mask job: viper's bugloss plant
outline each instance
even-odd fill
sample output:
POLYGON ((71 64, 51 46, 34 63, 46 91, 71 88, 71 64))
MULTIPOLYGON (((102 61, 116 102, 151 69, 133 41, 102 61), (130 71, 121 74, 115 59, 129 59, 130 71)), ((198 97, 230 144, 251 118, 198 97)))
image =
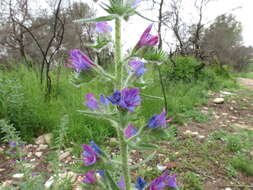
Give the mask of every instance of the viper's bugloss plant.
MULTIPOLYGON (((130 16, 136 14, 141 16, 136 9, 140 4, 142 0, 109 0, 109 4, 101 3, 102 8, 110 15, 92 19, 81 19, 74 22, 78 23, 89 22, 95 22, 96 42, 103 38, 109 43, 111 39, 107 37, 113 29, 107 21, 115 21, 115 40, 110 42, 114 43, 114 69, 113 73, 107 72, 94 61, 93 61, 86 55, 79 50, 75 49, 71 51, 70 56, 71 63, 66 66, 74 69, 75 75, 80 81, 95 80, 99 78, 108 82, 108 86, 115 87, 107 94, 95 95, 91 93, 86 94, 84 104, 89 109, 79 111, 88 116, 109 121, 117 133, 121 159, 120 161, 114 159, 102 150, 92 141, 88 144, 82 145, 83 149, 83 163, 84 167, 88 167, 90 170, 82 175, 84 184, 88 186, 93 185, 105 190, 142 190, 146 189, 155 190, 164 190, 168 188, 177 188, 176 175, 169 175, 169 171, 165 171, 161 176, 149 183, 139 176, 133 184, 130 175, 131 169, 139 167, 140 165, 129 166, 129 151, 132 149, 153 150, 149 157, 155 156, 157 146, 146 144, 143 143, 143 137, 151 134, 157 130, 165 130, 169 121, 167 118, 167 113, 164 111, 151 117, 148 121, 142 122, 142 126, 138 127, 143 120, 138 113, 143 97, 141 91, 143 90, 134 86, 141 81, 146 71, 145 65, 150 63, 153 64, 161 63, 165 58, 165 53, 161 50, 157 50, 156 45, 158 42, 158 35, 151 35, 153 24, 151 24, 146 28, 138 41, 130 53, 125 57, 122 56, 121 45, 121 32, 122 19, 128 20, 130 16), (132 116, 138 114, 139 122, 132 116), (89 76, 92 72, 92 77, 89 76)), ((102 43, 99 45, 92 45, 89 47, 100 49, 108 43, 102 43)), ((154 97, 157 101, 157 97, 149 96, 154 97)), ((151 159, 148 157, 147 161, 151 159)))

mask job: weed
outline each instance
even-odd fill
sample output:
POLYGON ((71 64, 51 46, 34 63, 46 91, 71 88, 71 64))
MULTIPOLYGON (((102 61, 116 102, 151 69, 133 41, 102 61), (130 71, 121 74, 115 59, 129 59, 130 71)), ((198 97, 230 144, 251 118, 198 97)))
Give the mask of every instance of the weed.
POLYGON ((192 172, 188 172, 184 174, 183 178, 183 182, 184 184, 182 190, 202 190, 203 188, 203 186, 201 182, 201 178, 196 174, 192 172))
POLYGON ((238 155, 234 157, 231 160, 231 165, 236 169, 244 173, 249 176, 253 176, 253 163, 252 159, 250 159, 247 157, 243 155, 238 155))

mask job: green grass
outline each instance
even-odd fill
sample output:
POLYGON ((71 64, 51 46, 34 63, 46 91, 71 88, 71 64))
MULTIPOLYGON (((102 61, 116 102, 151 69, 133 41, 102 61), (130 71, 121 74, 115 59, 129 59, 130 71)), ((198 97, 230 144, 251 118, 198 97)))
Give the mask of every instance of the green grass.
MULTIPOLYGON (((69 144, 78 144, 85 143, 92 139, 99 144, 103 142, 107 138, 115 134, 108 122, 100 120, 95 120, 82 115, 77 110, 86 109, 83 103, 85 94, 90 92, 96 95, 103 93, 107 94, 111 93, 112 89, 106 82, 93 80, 78 87, 70 83, 71 77, 70 72, 64 69, 61 73, 59 83, 55 82, 57 78, 57 73, 53 71, 51 75, 53 83, 53 90, 50 102, 45 101, 43 90, 39 81, 38 73, 21 65, 9 71, 0 71, 0 117, 10 121, 21 133, 21 136, 29 142, 32 138, 47 132, 53 132, 57 133, 61 118, 67 114, 70 118, 67 126, 67 133, 68 139, 65 141, 69 144)), ((229 78, 224 78, 224 76, 218 76, 216 72, 211 69, 205 69, 199 79, 192 82, 178 81, 169 81, 164 80, 166 91, 166 95, 168 103, 168 115, 173 118, 173 123, 182 123, 190 120, 194 120, 198 122, 208 121, 208 117, 195 109, 198 105, 206 104, 208 99, 208 90, 218 90, 224 88, 235 87, 234 81, 229 78)), ((161 112, 164 107, 164 101, 157 99, 143 98, 140 109, 140 115, 143 119, 142 123, 144 123, 153 115, 161 112)), ((147 67, 149 71, 145 75, 145 80, 149 85, 141 91, 146 94, 162 97, 160 82, 156 71, 154 71, 152 66, 147 67)))

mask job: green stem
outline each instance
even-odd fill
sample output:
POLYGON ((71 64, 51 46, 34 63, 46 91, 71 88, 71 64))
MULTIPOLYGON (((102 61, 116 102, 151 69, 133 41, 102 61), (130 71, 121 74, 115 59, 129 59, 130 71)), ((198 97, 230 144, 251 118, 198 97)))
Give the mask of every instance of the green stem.
POLYGON ((122 129, 124 125, 124 120, 121 115, 121 126, 117 128, 117 131, 120 144, 121 158, 122 170, 124 178, 125 184, 125 190, 130 190, 131 186, 130 170, 129 167, 129 160, 128 156, 129 154, 128 149, 128 145, 125 139, 124 134, 122 129))
POLYGON ((122 77, 123 65, 122 67, 121 61, 122 57, 121 48, 121 20, 118 16, 115 21, 115 73, 117 84, 116 83, 116 88, 121 89, 122 77))

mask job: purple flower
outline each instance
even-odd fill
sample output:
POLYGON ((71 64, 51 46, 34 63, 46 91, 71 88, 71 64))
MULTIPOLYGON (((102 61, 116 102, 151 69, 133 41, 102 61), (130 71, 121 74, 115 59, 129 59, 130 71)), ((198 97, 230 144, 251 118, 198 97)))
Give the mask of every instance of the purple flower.
POLYGON ((140 3, 142 0, 134 0, 132 7, 132 8, 136 8, 140 3))
POLYGON ((125 184, 124 177, 122 176, 120 181, 117 182, 118 186, 120 189, 121 190, 125 190, 125 184))
POLYGON ((17 143, 14 141, 10 141, 9 144, 10 147, 13 148, 17 146, 17 143))
POLYGON ((139 190, 144 190, 144 189, 147 184, 147 183, 143 178, 139 176, 138 178, 137 176, 137 184, 136 182, 135 187, 139 190))
POLYGON ((102 154, 102 152, 98 145, 93 142, 95 141, 90 141, 90 145, 95 153, 100 154, 102 154))
POLYGON ((91 170, 82 175, 84 177, 82 181, 86 184, 92 184, 96 182, 97 180, 95 174, 97 173, 95 172, 97 171, 91 170))
POLYGON ((90 108, 90 109, 95 110, 99 108, 98 102, 94 95, 91 93, 89 93, 85 96, 86 100, 87 100, 85 105, 90 108))
POLYGON ((166 127, 166 123, 170 121, 168 120, 166 120, 166 112, 162 112, 161 114, 154 115, 148 122, 148 127, 150 128, 154 128, 152 129, 161 127, 165 128, 166 127))
POLYGON ((104 105, 108 105, 109 104, 109 100, 102 94, 100 96, 100 103, 104 105))
POLYGON ((111 96, 107 97, 110 102, 114 105, 118 105, 120 103, 121 97, 121 92, 119 90, 115 90, 113 94, 111 96))
POLYGON ((96 153, 91 146, 84 144, 83 146, 82 144, 83 150, 84 150, 82 154, 83 154, 84 164, 85 166, 89 166, 95 164, 97 160, 97 156, 96 153))
POLYGON ((112 32, 112 27, 105 21, 99 21, 101 22, 96 22, 96 26, 95 31, 98 33, 107 33, 112 32))
POLYGON ((154 180, 150 185, 150 190, 163 190, 168 187, 170 187, 174 188, 178 187, 177 183, 176 182, 176 175, 169 176, 169 171, 165 171, 162 175, 154 180))
POLYGON ((131 124, 129 124, 124 130, 124 134, 126 138, 129 138, 135 135, 136 135, 137 131, 136 127, 135 129, 134 126, 131 124))
POLYGON ((154 36, 150 34, 150 32, 152 28, 153 25, 152 24, 148 26, 141 36, 140 39, 137 44, 138 47, 149 46, 155 46, 157 43, 159 38, 157 37, 159 36, 154 36))
POLYGON ((141 99, 139 95, 139 89, 137 88, 124 88, 121 92, 121 98, 119 103, 120 107, 127 109, 131 112, 133 112, 135 107, 140 105, 141 99))
POLYGON ((76 72, 80 72, 82 70, 87 70, 91 68, 92 66, 96 66, 90 59, 90 58, 83 53, 78 49, 73 49, 70 53, 70 58, 71 64, 67 64, 66 66, 70 68, 74 68, 76 71, 76 72))
POLYGON ((168 176, 167 182, 169 187, 176 188, 178 187, 176 179, 176 174, 175 174, 171 176, 168 176))
POLYGON ((144 63, 142 61, 138 60, 133 60, 128 63, 130 67, 134 70, 136 76, 139 77, 143 75, 145 73, 146 69, 144 67, 144 63))

